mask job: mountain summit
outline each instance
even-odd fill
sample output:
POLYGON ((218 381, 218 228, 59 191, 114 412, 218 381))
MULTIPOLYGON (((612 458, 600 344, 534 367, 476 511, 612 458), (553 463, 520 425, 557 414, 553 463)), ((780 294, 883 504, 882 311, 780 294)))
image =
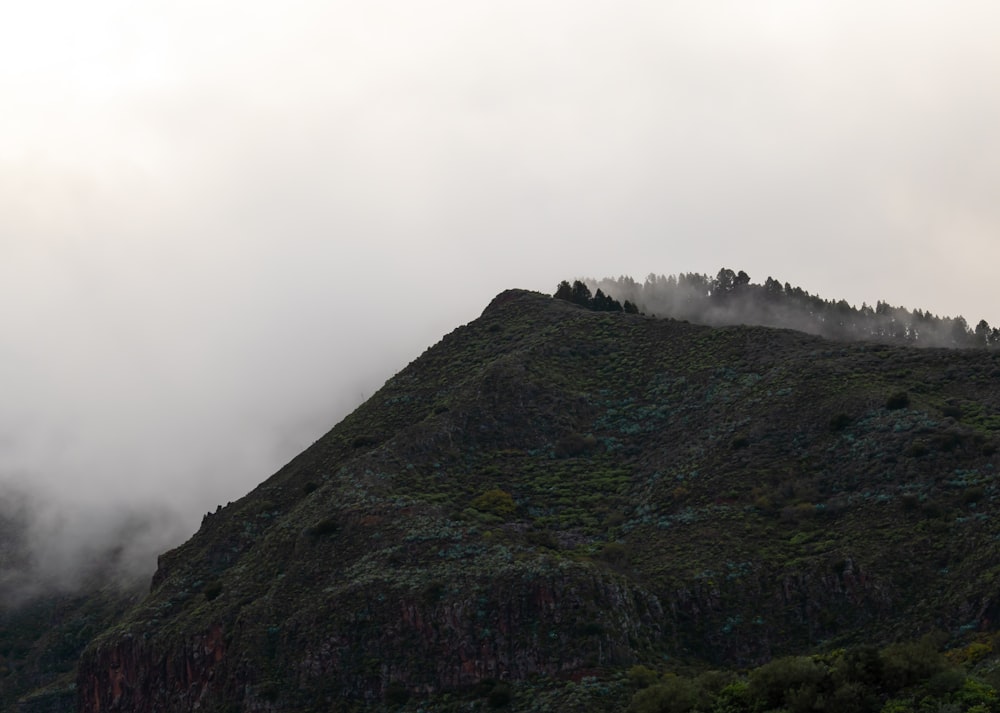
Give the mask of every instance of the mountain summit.
POLYGON ((79 710, 85 712, 325 711, 425 703, 445 710, 457 700, 481 700, 496 708, 556 681, 595 686, 634 666, 749 667, 779 656, 866 643, 884 644, 939 628, 955 639, 997 629, 1000 604, 996 589, 1000 455, 1000 352, 925 349, 870 343, 837 343, 792 331, 755 327, 714 328, 633 314, 595 312, 539 294, 515 290, 498 295, 479 318, 445 336, 321 439, 245 497, 208 515, 190 541, 161 557, 149 595, 89 646, 78 667, 79 710))

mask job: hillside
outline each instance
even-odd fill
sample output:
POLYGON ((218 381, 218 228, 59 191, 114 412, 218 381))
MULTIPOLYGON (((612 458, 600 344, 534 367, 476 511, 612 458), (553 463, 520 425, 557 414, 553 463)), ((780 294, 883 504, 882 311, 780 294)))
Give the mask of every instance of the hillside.
POLYGON ((162 556, 148 596, 90 646, 78 665, 79 711, 310 711, 424 704, 441 711, 467 704, 566 709, 571 696, 583 696, 580 710, 620 710, 629 700, 621 672, 635 665, 690 669, 755 666, 777 656, 913 638, 942 629, 955 645, 995 631, 1000 613, 996 468, 1000 465, 1000 352, 831 342, 797 332, 759 327, 713 328, 637 315, 594 312, 542 295, 512 290, 497 297, 479 319, 448 334, 305 452, 242 499, 208 515, 194 538, 162 556))

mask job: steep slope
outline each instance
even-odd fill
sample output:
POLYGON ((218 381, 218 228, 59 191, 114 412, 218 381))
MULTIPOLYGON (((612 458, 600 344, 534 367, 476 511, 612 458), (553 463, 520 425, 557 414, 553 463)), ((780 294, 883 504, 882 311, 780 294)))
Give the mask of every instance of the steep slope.
POLYGON ((479 319, 445 337, 318 442, 244 498, 208 516, 192 540, 161 557, 149 596, 88 649, 79 665, 79 711, 333 710, 486 685, 484 681, 593 674, 639 662, 673 660, 749 666, 779 654, 865 639, 889 641, 938 627, 954 633, 994 629, 1000 615, 996 468, 1000 417, 1000 353, 833 343, 791 331, 738 327, 718 329, 633 315, 595 313, 534 293, 511 291, 498 296, 479 319))

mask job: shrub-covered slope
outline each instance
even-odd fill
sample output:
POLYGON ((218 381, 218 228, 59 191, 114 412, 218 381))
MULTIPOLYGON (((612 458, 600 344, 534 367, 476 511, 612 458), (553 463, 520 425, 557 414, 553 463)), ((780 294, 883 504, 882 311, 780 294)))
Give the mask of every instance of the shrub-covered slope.
POLYGON ((830 342, 796 332, 748 327, 714 328, 627 314, 593 312, 539 294, 511 291, 498 296, 479 319, 448 334, 319 441, 244 498, 208 516, 192 540, 161 557, 150 595, 90 646, 80 663, 77 686, 80 711, 312 711, 367 706, 481 693, 497 706, 520 687, 566 676, 589 685, 637 663, 752 666, 777 656, 862 642, 884 643, 940 628, 955 638, 996 629, 1000 612, 996 469, 1000 463, 1000 354, 830 342))

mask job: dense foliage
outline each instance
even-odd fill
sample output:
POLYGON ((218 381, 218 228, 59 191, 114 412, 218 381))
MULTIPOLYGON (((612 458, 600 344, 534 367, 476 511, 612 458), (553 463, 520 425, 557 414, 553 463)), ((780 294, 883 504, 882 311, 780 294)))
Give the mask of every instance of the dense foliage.
MULTIPOLYGON (((747 272, 721 268, 714 278, 699 273, 685 273, 667 276, 651 274, 641 283, 629 277, 609 278, 578 283, 585 289, 596 288, 600 294, 633 304, 646 313, 712 325, 746 324, 790 328, 839 340, 871 340, 920 346, 1000 348, 1000 329, 981 320, 972 328, 963 317, 940 317, 920 309, 911 310, 879 301, 873 307, 865 304, 855 308, 844 300, 825 299, 770 277, 762 284, 753 283, 747 272)), ((557 290, 557 296, 565 298, 564 281, 557 290)), ((571 291, 574 297, 580 290, 574 285, 571 291)))

